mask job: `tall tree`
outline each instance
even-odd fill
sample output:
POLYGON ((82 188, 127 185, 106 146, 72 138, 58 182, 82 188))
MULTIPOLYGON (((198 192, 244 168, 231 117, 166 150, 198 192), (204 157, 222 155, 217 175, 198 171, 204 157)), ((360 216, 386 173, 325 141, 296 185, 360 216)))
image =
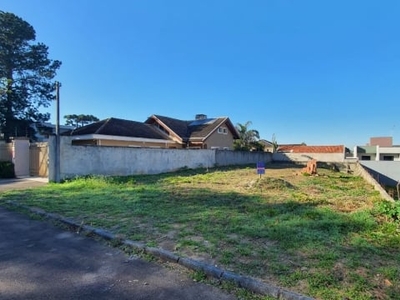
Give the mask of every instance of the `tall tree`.
POLYGON ((258 131, 254 129, 250 129, 251 121, 248 121, 244 124, 238 123, 236 127, 237 130, 239 134, 239 139, 235 140, 234 147, 235 150, 248 151, 252 150, 256 150, 258 151, 263 149, 263 147, 259 142, 259 133, 258 131))
POLYGON ((74 114, 69 114, 71 115, 65 115, 64 117, 66 120, 66 125, 74 126, 75 128, 84 126, 91 123, 99 121, 99 119, 93 115, 86 115, 82 114, 78 115, 74 114))
POLYGON ((16 136, 27 135, 31 123, 48 121, 50 117, 49 113, 41 113, 39 108, 48 107, 55 98, 53 78, 56 76, 56 71, 61 67, 61 62, 57 60, 52 60, 48 58, 48 47, 42 43, 34 43, 36 37, 36 33, 33 27, 28 23, 19 17, 12 13, 0 11, 0 130, 3 134, 6 141, 12 136, 16 136))

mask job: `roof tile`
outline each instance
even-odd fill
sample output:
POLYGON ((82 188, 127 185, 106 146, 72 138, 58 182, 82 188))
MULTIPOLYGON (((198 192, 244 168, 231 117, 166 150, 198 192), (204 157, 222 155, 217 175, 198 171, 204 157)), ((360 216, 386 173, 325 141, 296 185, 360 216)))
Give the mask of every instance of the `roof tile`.
POLYGON ((343 145, 332 145, 328 146, 279 146, 278 148, 278 152, 295 153, 344 153, 345 149, 343 145))

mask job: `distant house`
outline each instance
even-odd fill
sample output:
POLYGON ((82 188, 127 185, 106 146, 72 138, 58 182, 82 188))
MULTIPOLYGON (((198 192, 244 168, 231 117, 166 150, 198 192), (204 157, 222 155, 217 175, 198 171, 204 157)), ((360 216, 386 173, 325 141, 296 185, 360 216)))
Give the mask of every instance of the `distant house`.
POLYGON ((370 137, 370 143, 365 146, 355 146, 353 154, 355 158, 356 156, 360 160, 388 161, 400 161, 400 146, 394 144, 393 146, 392 137, 370 137))
POLYGON ((295 144, 278 144, 276 149, 273 148, 275 147, 273 142, 264 139, 260 139, 259 142, 260 143, 264 146, 264 151, 267 152, 274 152, 274 149, 276 152, 279 148, 280 147, 284 147, 299 146, 303 146, 307 145, 305 143, 295 144))
POLYGON ((81 127, 79 127, 64 134, 65 135, 72 136, 72 145, 86 145, 109 146, 143 147, 168 148, 170 147, 175 148, 175 142, 168 138, 169 137, 152 126, 139 122, 115 118, 109 118, 81 127))
POLYGON ((345 147, 342 145, 338 145, 318 146, 296 145, 282 145, 278 147, 278 151, 276 152, 287 153, 320 153, 318 154, 327 153, 340 153, 344 154, 345 152, 345 147))
POLYGON ((115 118, 110 118, 78 128, 64 134, 73 137, 72 144, 77 145, 118 146, 139 147, 162 148, 215 149, 233 149, 233 140, 240 137, 229 119, 225 117, 219 118, 208 118, 204 115, 197 115, 195 120, 189 121, 185 121, 163 116, 153 115, 144 122, 140 122, 115 118))
POLYGON ((328 162, 344 162, 346 157, 346 153, 350 151, 343 145, 315 145, 311 146, 305 145, 286 145, 288 146, 280 145, 276 153, 274 153, 274 161, 284 161, 305 162, 311 159, 316 159, 317 161, 328 162))
POLYGON ((153 126, 157 128, 178 144, 180 148, 201 149, 211 149, 232 150, 234 140, 239 138, 239 134, 234 126, 228 117, 210 118, 202 114, 197 114, 194 120, 185 121, 158 115, 153 115, 147 119, 145 123, 153 126))

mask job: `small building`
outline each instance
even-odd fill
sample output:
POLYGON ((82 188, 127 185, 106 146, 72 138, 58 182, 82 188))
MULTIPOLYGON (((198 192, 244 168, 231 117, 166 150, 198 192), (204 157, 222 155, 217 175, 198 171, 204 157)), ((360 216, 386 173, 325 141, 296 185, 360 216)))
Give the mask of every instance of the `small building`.
POLYGON ((355 146, 353 154, 355 158, 356 156, 359 160, 388 161, 400 161, 400 146, 393 145, 392 137, 370 137, 370 143, 365 146, 355 146))

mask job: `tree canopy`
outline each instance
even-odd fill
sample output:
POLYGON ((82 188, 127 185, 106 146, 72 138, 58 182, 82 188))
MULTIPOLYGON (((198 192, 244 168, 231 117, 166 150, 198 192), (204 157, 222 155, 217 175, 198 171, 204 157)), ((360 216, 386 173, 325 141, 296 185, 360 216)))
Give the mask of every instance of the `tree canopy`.
POLYGON ((52 60, 48 58, 48 47, 42 43, 33 43, 36 39, 36 33, 33 27, 21 18, 12 13, 0 11, 0 130, 3 134, 6 141, 13 136, 27 136, 31 137, 32 131, 30 125, 34 122, 42 122, 50 120, 50 114, 40 112, 40 108, 48 107, 55 98, 55 89, 53 80, 56 75, 56 71, 60 68, 61 62, 57 60, 52 60))
POLYGON ((234 145, 234 150, 248 151, 252 150, 261 151, 263 150, 263 145, 258 141, 260 137, 258 131, 254 129, 250 129, 251 121, 248 121, 244 124, 239 123, 235 126, 239 134, 239 139, 235 140, 234 145))
POLYGON ((92 115, 88 115, 82 114, 78 115, 74 114, 69 114, 71 115, 65 115, 64 117, 66 120, 65 126, 66 125, 74 126, 75 128, 84 126, 91 123, 99 121, 100 120, 96 117, 92 115))

